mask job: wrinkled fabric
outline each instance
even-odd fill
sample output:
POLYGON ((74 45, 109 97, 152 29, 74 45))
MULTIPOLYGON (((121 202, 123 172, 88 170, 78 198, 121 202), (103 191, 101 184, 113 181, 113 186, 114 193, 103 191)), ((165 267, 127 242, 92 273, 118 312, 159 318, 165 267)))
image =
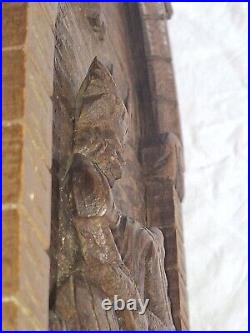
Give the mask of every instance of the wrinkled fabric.
POLYGON ((247 3, 193 3, 173 3, 174 14, 168 25, 171 44, 182 124, 186 170, 185 175, 186 190, 183 208, 190 320, 192 330, 247 330, 247 121, 247 30, 248 10, 247 3))

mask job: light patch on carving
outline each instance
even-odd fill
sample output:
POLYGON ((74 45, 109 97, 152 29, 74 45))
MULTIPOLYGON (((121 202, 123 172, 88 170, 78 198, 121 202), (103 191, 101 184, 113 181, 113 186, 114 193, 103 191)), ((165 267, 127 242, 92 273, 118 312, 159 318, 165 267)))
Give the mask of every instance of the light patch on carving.
POLYGON ((30 193, 29 197, 31 201, 33 201, 35 197, 35 194, 34 193, 30 193))

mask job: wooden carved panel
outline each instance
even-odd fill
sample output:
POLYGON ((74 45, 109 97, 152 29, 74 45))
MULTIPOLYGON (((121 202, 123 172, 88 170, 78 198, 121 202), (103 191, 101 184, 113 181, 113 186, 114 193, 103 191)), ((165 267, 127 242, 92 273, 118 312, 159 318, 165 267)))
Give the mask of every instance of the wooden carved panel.
POLYGON ((139 330, 152 329, 174 330, 169 301, 167 294, 167 280, 164 268, 164 253, 163 236, 160 230, 156 228, 147 229, 140 223, 128 217, 118 210, 112 192, 115 181, 121 178, 123 161, 123 155, 125 136, 128 130, 128 116, 126 108, 117 93, 117 89, 110 73, 98 60, 94 59, 78 95, 78 108, 75 119, 74 142, 74 150, 67 169, 61 180, 61 190, 68 192, 68 198, 73 218, 67 222, 71 224, 72 240, 71 246, 64 250, 65 261, 60 263, 61 267, 66 266, 74 254, 74 268, 66 267, 68 274, 56 285, 54 304, 51 310, 51 329, 84 330, 109 328, 118 329, 135 329, 139 330), (150 299, 145 314, 139 314, 140 310, 106 311, 101 307, 102 301, 106 296, 112 300, 116 296, 127 302, 132 299, 136 301, 150 299))
MULTIPOLYGON (((157 32, 159 22, 165 22, 170 15, 170 6, 163 3, 149 4, 87 3, 60 3, 55 32, 56 39, 53 101, 54 105, 52 210, 50 298, 50 329, 56 330, 172 330, 184 328, 184 315, 179 306, 179 281, 176 277, 181 272, 181 279, 185 281, 183 263, 179 263, 179 250, 176 245, 182 230, 180 205, 183 195, 183 167, 182 148, 174 88, 170 89, 170 99, 164 99, 161 94, 161 88, 166 82, 157 76, 160 63, 167 64, 168 87, 173 86, 170 60, 156 53, 163 48, 152 44, 150 33, 157 32), (131 305, 123 310, 114 310, 113 305, 116 296, 131 305), (104 299, 112 300, 112 307, 107 311, 101 306, 104 299), (136 300, 135 308, 130 300, 136 300), (141 311, 144 303, 146 311, 141 311), (167 116, 162 112, 165 107, 167 116), (156 25, 146 28, 148 24, 156 25)), ((159 43, 167 44, 159 38, 159 43)))

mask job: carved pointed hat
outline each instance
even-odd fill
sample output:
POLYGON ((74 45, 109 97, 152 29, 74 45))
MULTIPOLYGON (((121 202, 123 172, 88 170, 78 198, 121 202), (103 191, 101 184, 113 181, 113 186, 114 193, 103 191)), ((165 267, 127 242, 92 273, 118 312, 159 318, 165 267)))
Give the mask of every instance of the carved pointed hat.
POLYGON ((109 70, 99 61, 97 57, 95 57, 90 66, 86 76, 83 82, 80 87, 79 91, 76 98, 76 120, 80 116, 81 110, 83 104, 85 99, 89 97, 96 97, 104 93, 113 93, 117 94, 117 88, 115 83, 109 70))
POLYGON ((121 154, 125 136, 127 131, 128 115, 126 108, 118 94, 116 85, 108 69, 95 57, 90 67, 85 79, 80 88, 76 101, 76 112, 74 142, 74 152, 79 153, 90 160, 101 168, 103 172, 108 174, 113 173, 115 179, 120 178, 119 164, 122 162, 121 154))

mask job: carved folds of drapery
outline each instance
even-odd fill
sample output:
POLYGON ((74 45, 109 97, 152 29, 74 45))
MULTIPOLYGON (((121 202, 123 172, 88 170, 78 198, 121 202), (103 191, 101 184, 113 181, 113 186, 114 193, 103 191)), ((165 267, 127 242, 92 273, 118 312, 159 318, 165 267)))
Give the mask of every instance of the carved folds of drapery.
MULTIPOLYGON (((68 241, 59 240, 61 254, 58 255, 58 275, 57 284, 53 292, 54 301, 51 307, 51 329, 83 330, 94 329, 157 329, 174 330, 171 314, 171 308, 168 296, 168 285, 164 265, 164 254, 163 236, 159 228, 144 228, 141 223, 130 218, 117 209, 115 199, 112 192, 113 184, 122 176, 123 154, 125 147, 125 137, 129 127, 127 110, 117 93, 116 86, 110 72, 95 58, 79 91, 76 102, 75 125, 73 154, 68 161, 61 178, 61 192, 66 188, 69 193, 68 199, 73 218, 68 221, 69 226, 59 233, 59 237, 65 238, 67 232, 72 233, 68 241), (116 311, 112 310, 106 311, 102 309, 101 303, 104 298, 112 299, 116 295, 126 301, 132 298, 144 300, 148 298, 149 303, 145 314, 130 310, 116 311)), ((163 140, 167 152, 164 158, 175 164, 175 150, 178 156, 178 145, 172 135, 167 135, 163 140)), ((148 172, 154 174, 151 169, 160 169, 162 161, 158 159, 157 165, 148 165, 148 172)), ((166 168, 166 175, 173 179, 180 179, 166 168)), ((178 191, 182 191, 181 184, 176 184, 178 191)), ((148 158, 145 152, 144 159, 148 158)))

